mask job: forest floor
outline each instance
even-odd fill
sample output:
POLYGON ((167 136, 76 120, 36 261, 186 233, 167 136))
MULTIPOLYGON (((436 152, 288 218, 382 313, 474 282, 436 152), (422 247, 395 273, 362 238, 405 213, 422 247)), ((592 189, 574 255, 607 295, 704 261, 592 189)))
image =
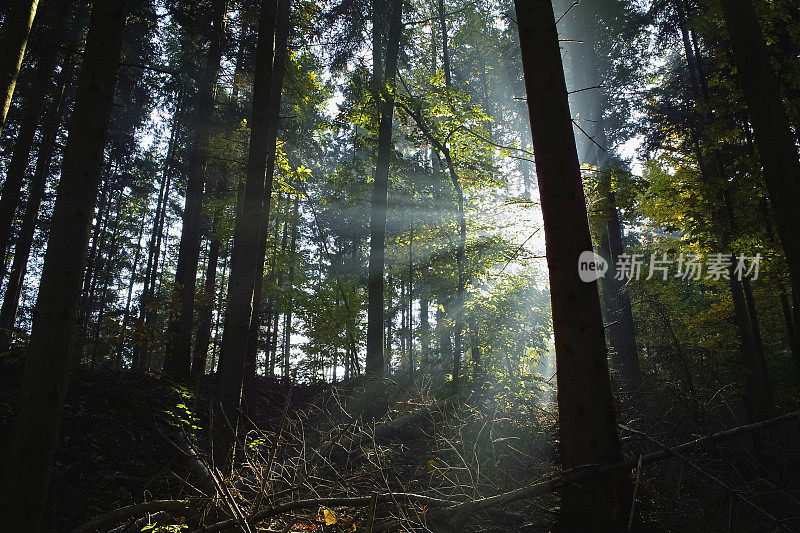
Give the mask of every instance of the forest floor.
MULTIPOLYGON (((219 480, 225 487, 215 496, 202 496, 203 480, 198 478, 197 464, 207 465, 209 383, 204 383, 197 398, 187 389, 153 377, 79 367, 72 375, 48 505, 47 528, 51 531, 70 531, 97 516, 119 508, 156 500, 189 500, 187 513, 154 513, 115 522, 100 531, 141 531, 143 525, 160 523, 163 531, 202 531, 211 525, 290 502, 304 502, 297 507, 280 509, 251 527, 251 531, 366 531, 365 525, 374 518, 373 531, 423 531, 433 527, 437 500, 464 501, 501 493, 552 475, 556 470, 556 418, 553 404, 534 398, 527 402, 469 395, 444 403, 431 392, 413 394, 388 382, 384 392, 390 409, 385 419, 365 423, 355 415, 373 402, 363 402, 363 386, 358 379, 336 387, 321 384, 287 387, 275 380, 258 378, 249 399, 251 416, 244 421, 237 467, 219 480), (402 497, 406 493, 425 495, 429 500, 402 497)), ((750 435, 726 441, 682 459, 664 461, 644 468, 639 476, 636 507, 639 517, 633 529, 645 531, 750 531, 797 530, 800 526, 800 461, 798 424, 796 419, 761 435, 770 453, 753 454, 750 435)), ((548 493, 475 513, 464 530, 480 532, 549 531, 554 527, 558 503, 555 494, 548 493)), ((627 458, 660 449, 656 441, 674 445, 696 434, 698 421, 676 415, 673 405, 646 414, 622 408, 619 421, 656 437, 645 439, 621 429, 627 458)), ((6 452, 21 364, 5 356, 0 370, 0 454, 6 452)), ((733 412, 712 418, 715 431, 736 425, 733 412)))

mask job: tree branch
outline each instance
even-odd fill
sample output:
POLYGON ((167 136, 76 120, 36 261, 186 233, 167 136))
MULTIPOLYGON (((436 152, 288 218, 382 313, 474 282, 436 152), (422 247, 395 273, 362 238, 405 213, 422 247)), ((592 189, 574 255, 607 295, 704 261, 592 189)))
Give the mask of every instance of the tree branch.
POLYGON ((189 506, 189 502, 185 500, 156 500, 154 501, 132 505, 111 511, 84 524, 72 530, 72 533, 88 533, 107 530, 109 526, 129 518, 155 511, 165 511, 175 514, 188 514, 189 506))

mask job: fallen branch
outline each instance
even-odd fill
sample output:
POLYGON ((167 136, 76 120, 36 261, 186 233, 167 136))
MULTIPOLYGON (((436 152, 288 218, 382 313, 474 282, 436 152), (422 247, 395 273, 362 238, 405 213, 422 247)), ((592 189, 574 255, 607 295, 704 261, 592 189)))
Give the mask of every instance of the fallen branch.
MULTIPOLYGON (((642 432, 622 425, 619 425, 630 432, 641 436, 665 450, 675 457, 685 462, 691 468, 701 475, 705 477, 735 496, 767 519, 771 523, 779 529, 783 529, 790 532, 794 531, 781 523, 779 519, 749 499, 715 476, 707 472, 700 467, 687 457, 674 449, 656 440, 642 432)), ((631 513, 631 522, 633 517, 633 510, 631 513)))
MULTIPOLYGON (((279 515, 290 511, 320 507, 361 507, 370 506, 374 500, 377 503, 386 503, 400 499, 404 499, 432 507, 446 507, 456 505, 458 502, 412 493, 384 493, 384 494, 356 497, 333 497, 294 501, 268 507, 246 517, 247 522, 253 524, 271 517, 279 515)), ((212 533, 222 531, 237 525, 236 519, 229 519, 197 530, 193 533, 212 533)))
POLYGON ((528 498, 556 490, 565 485, 593 476, 604 474, 615 474, 628 472, 639 463, 643 465, 651 464, 672 456, 677 453, 698 448, 735 436, 748 433, 785 421, 800 418, 800 410, 781 416, 709 435, 666 450, 661 450, 638 458, 634 458, 612 465, 592 465, 575 468, 541 481, 510 491, 480 499, 460 503, 432 514, 431 521, 436 526, 438 531, 460 531, 470 516, 482 510, 492 507, 504 505, 521 499, 528 498))
POLYGON ((454 406, 459 405, 464 401, 464 395, 457 395, 439 401, 381 424, 376 425, 372 430, 362 430, 352 435, 343 437, 336 442, 346 451, 351 451, 369 442, 376 441, 388 441, 396 438, 401 431, 408 426, 418 423, 428 418, 435 412, 442 412, 454 406))
POLYGON ((89 533, 99 531, 107 531, 111 525, 133 517, 139 516, 143 514, 158 511, 165 511, 175 514, 187 515, 189 511, 189 502, 185 500, 157 500, 133 505, 111 511, 84 524, 72 530, 72 533, 89 533))

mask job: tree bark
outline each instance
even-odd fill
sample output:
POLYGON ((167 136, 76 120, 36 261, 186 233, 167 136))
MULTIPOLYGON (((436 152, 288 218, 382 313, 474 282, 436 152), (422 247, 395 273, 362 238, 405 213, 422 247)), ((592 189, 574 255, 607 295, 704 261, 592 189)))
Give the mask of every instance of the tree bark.
POLYGON ((197 271, 201 240, 202 208, 209 140, 214 113, 214 101, 224 44, 227 0, 212 0, 212 36, 209 50, 204 62, 202 78, 197 95, 197 123, 190 143, 188 177, 182 229, 172 298, 173 304, 167 334, 167 348, 164 364, 164 372, 174 379, 181 381, 189 378, 191 363, 191 343, 197 271))
POLYGON ((728 33, 733 50, 733 56, 751 119, 756 143, 761 157, 767 189, 773 209, 773 215, 794 284, 800 284, 800 211, 797 207, 800 203, 800 163, 776 76, 772 70, 757 16, 752 0, 721 0, 728 33))
MULTIPOLYGON (((607 357, 597 284, 581 282, 577 269, 579 254, 592 248, 585 202, 553 10, 550 0, 515 0, 516 10, 544 224, 550 284, 557 371, 561 462, 565 469, 587 464, 610 465, 619 462, 621 458, 608 370, 607 357)), ((624 482, 609 476, 596 476, 584 484, 562 487, 560 523, 567 530, 596 530, 609 527, 618 515, 616 485, 624 482)))
MULTIPOLYGON (((291 344, 292 322, 292 311, 293 301, 292 292, 294 288, 294 273, 295 275, 294 255, 296 251, 298 235, 298 230, 300 222, 299 215, 299 196, 295 196, 294 205, 294 215, 292 223, 291 238, 289 250, 290 255, 289 259, 290 263, 285 305, 286 313, 284 332, 282 375, 282 382, 288 385, 290 380, 290 364, 291 344)), ((334 383, 335 381, 335 364, 334 366, 334 383)))
POLYGON ((127 289, 126 302, 125 308, 121 325, 120 337, 117 346, 117 353, 114 368, 118 370, 122 370, 122 365, 124 358, 124 351, 133 293, 133 289, 136 281, 141 253, 142 247, 142 239, 144 235, 145 218, 142 213, 142 218, 139 229, 136 248, 130 271, 130 277, 127 289))
MULTIPOLYGON (((260 17, 253 90, 253 100, 250 124, 251 130, 246 179, 244 193, 239 199, 242 206, 237 213, 230 264, 230 275, 228 285, 228 299, 219 369, 218 405, 214 406, 214 414, 221 423, 216 427, 225 427, 226 416, 236 429, 243 385, 247 342, 252 309, 252 302, 258 265, 259 238, 262 234, 261 227, 263 204, 271 191, 272 182, 266 183, 267 160, 270 149, 269 142, 269 103, 271 91, 274 37, 278 10, 288 10, 288 0, 281 0, 281 7, 276 9, 275 1, 269 0, 262 4, 260 17)), ((215 461, 218 466, 226 465, 230 457, 231 436, 229 431, 220 431, 215 434, 215 461)))
POLYGON ((39 0, 15 0, 5 18, 0 39, 0 97, 2 101, 0 105, 0 132, 1 134, 11 102, 27 44, 28 39, 36 12, 39 0))
MULTIPOLYGON (((208 256, 206 268, 202 302, 198 307, 198 324, 193 353, 192 372, 193 381, 196 385, 205 373, 209 345, 211 336, 212 316, 216 292, 216 278, 221 246, 219 235, 219 230, 222 223, 222 214, 218 208, 213 215, 208 256)), ((224 176, 219 179, 215 196, 217 201, 223 200, 227 189, 227 178, 224 176)))
POLYGON ((164 237, 164 226, 168 204, 177 139, 180 125, 179 120, 183 99, 182 94, 179 98, 172 119, 172 124, 166 157, 164 163, 153 225, 148 245, 148 256, 143 289, 139 297, 139 322, 143 332, 134 350, 134 361, 133 366, 135 371, 148 371, 151 347, 152 325, 156 315, 150 308, 155 296, 155 288, 162 241, 164 237))
POLYGON ((39 531, 50 478, 53 453, 57 443, 72 356, 73 338, 86 258, 89 227, 97 197, 105 136, 110 120, 127 12, 126 2, 98 1, 93 4, 75 104, 72 116, 41 280, 31 336, 21 386, 20 402, 16 412, 11 446, 0 499, 0 529, 7 531, 39 531))
POLYGON ((384 276, 386 225, 388 201, 389 167, 392 145, 392 128, 394 105, 394 97, 391 91, 394 86, 399 48, 399 41, 402 30, 402 0, 392 0, 391 22, 386 51, 386 64, 381 92, 380 117, 378 136, 378 150, 371 203, 370 224, 370 251, 368 273, 368 312, 366 372, 377 376, 383 375, 384 366, 383 326, 384 322, 384 276))
POLYGON ((257 355, 260 331, 263 318, 262 305, 262 287, 264 276, 264 268, 266 261, 267 235, 269 231, 269 217, 271 196, 276 157, 276 148, 280 117, 281 100, 288 50, 289 23, 288 6, 279 13, 279 18, 276 22, 275 56, 272 67, 272 79, 270 91, 268 144, 270 148, 267 159, 266 179, 269 183, 269 194, 264 197, 263 201, 259 248, 259 258, 253 297, 253 307, 248 337, 247 354, 247 361, 252 361, 254 370, 257 355))
POLYGON ((52 158, 55 150, 57 135, 67 107, 64 103, 64 96, 72 75, 74 61, 72 55, 68 55, 61 74, 59 83, 53 96, 53 102, 50 107, 50 113, 46 114, 34 173, 29 188, 29 193, 19 235, 14 250, 14 256, 0 314, 0 352, 7 350, 10 346, 15 322, 38 218, 39 212, 51 166, 52 158))
MULTIPOLYGON (((0 280, 4 278, 6 273, 7 253, 11 241, 13 223, 21 196, 22 185, 29 162, 30 154, 46 95, 53 86, 53 76, 59 49, 65 37, 69 11, 72 0, 57 0, 54 5, 47 6, 52 13, 51 24, 46 28, 41 28, 45 38, 42 48, 42 52, 37 63, 36 77, 29 92, 26 93, 19 130, 16 136, 14 148, 0 195, 0 280)), ((65 49, 65 54, 72 53, 65 49)))
MULTIPOLYGON (((120 193, 120 197, 117 203, 117 210, 113 219, 113 227, 111 241, 107 247, 105 264, 102 287, 100 294, 100 302, 98 308, 98 314, 95 324, 95 330, 90 361, 90 367, 95 368, 99 352, 99 343, 102 325, 108 300, 108 291, 113 270, 113 266, 117 258, 118 251, 116 246, 119 235, 119 224, 121 216, 120 210, 122 199, 122 193, 120 193)), ((89 301, 90 305, 94 300, 92 296, 89 301)), ((79 357, 83 354, 79 353, 79 357)))
POLYGON ((106 209, 111 203, 110 195, 111 177, 113 173, 113 160, 110 156, 106 165, 105 176, 101 178, 103 183, 92 232, 91 243, 82 288, 78 319, 76 346, 76 352, 82 355, 86 332, 86 324, 90 301, 93 297, 93 285, 96 259, 101 246, 101 240, 104 235, 107 222, 106 209))

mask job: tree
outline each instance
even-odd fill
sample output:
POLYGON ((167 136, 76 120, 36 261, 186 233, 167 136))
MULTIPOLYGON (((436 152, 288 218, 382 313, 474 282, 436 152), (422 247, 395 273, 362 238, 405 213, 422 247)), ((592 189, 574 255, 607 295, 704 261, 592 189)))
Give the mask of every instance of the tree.
POLYGON ((777 229, 784 251, 795 290, 800 290, 800 212, 797 208, 800 203, 800 163, 796 145, 791 132, 788 116, 781 95, 781 90, 766 53, 763 36, 752 0, 721 0, 723 12, 741 87, 744 93, 756 143, 764 169, 764 175, 777 229))
MULTIPOLYGON (((19 132, 17 134, 11 161, 7 171, 0 198, 0 279, 6 275, 6 253, 10 243, 13 220, 20 198, 24 175, 27 168, 31 149, 45 98, 52 85, 52 78, 58 56, 58 49, 65 36, 72 0, 59 0, 50 6, 49 27, 42 27, 43 39, 42 53, 37 64, 36 77, 31 91, 26 94, 24 109, 19 132)), ((65 55, 72 53, 67 46, 64 51, 65 55)))
POLYGON ((212 0, 211 41, 204 63, 196 96, 196 126, 193 130, 188 157, 189 167, 178 260, 173 288, 173 310, 170 318, 167 335, 168 344, 163 370, 176 380, 184 380, 189 377, 191 368, 191 344, 197 272, 201 241, 202 208, 206 174, 206 167, 217 82, 224 46, 227 0, 212 0))
MULTIPOLYGON (((587 464, 614 464, 622 459, 617 434, 598 291, 596 282, 584 283, 578 276, 578 259, 581 253, 592 248, 585 202, 571 119, 554 15, 550 0, 517 0, 515 4, 544 224, 556 350, 561 462, 565 469, 587 464)), ((560 521, 565 530, 596 530, 610 526, 616 515, 615 481, 609 476, 598 476, 587 483, 562 487, 560 521)))
POLYGON ((370 252, 369 261, 367 347, 366 372, 378 376, 383 375, 384 363, 383 327, 384 323, 384 271, 389 172, 392 143, 392 125, 394 110, 394 98, 393 91, 396 72, 400 37, 402 30, 402 0, 393 0, 390 26, 386 50, 386 64, 378 97, 379 113, 378 152, 374 175, 374 185, 371 203, 370 222, 370 252))
MULTIPOLYGON (((221 422, 226 418, 232 421, 236 429, 243 385, 248 335, 252 316, 252 303, 257 274, 261 275, 259 267, 259 239, 262 234, 262 210, 270 197, 264 190, 271 191, 272 183, 271 176, 267 176, 267 161, 270 151, 275 151, 275 138, 270 139, 270 98, 272 82, 275 34, 277 21, 288 24, 289 0, 280 0, 279 7, 271 0, 262 3, 260 17, 250 125, 251 129, 245 186, 244 191, 238 201, 228 284, 228 300, 223 333, 222 351, 220 355, 218 396, 220 401, 214 412, 221 422)), ((228 432, 218 432, 215 436, 215 462, 220 465, 228 464, 231 438, 228 432)))
POLYGON ((66 87, 72 75, 74 59, 69 53, 62 68, 59 83, 55 89, 48 119, 42 133, 42 138, 34 172, 29 188, 29 192, 19 236, 14 249, 14 255, 0 313, 0 352, 7 350, 10 346, 13 335, 13 331, 27 266, 30 255, 41 204, 45 189, 47 179, 50 174, 52 158, 55 151, 56 138, 67 106, 64 103, 66 87))
POLYGON ((0 105, 0 133, 2 131, 15 89, 17 79, 22 63, 29 36, 37 10, 38 0, 20 0, 12 3, 12 7, 5 18, 0 39, 0 97, 3 101, 0 105))
POLYGON ((21 400, 16 412, 11 448, 5 471, 0 508, 0 524, 5 531, 38 531, 40 525, 49 483, 52 458, 57 442, 71 363, 74 331, 84 269, 86 264, 88 235, 92 214, 97 197, 105 136, 111 114, 128 8, 125 1, 110 3, 98 0, 93 5, 83 59, 62 167, 62 171, 40 285, 37 307, 21 387, 21 400))

